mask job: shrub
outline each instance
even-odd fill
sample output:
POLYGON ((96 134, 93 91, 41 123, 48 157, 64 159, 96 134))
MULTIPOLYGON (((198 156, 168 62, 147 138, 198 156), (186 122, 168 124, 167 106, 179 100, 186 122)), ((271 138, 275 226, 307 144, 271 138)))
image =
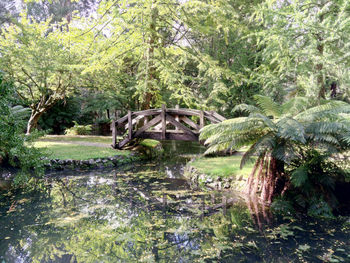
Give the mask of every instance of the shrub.
POLYGON ((90 135, 92 130, 92 125, 79 125, 75 120, 74 122, 74 126, 65 130, 65 134, 68 135, 90 135))
POLYGON ((19 169, 15 176, 14 180, 15 186, 37 186, 44 173, 44 161, 41 160, 42 153, 37 149, 28 146, 36 137, 33 135, 27 137, 24 133, 26 123, 25 118, 27 116, 28 110, 20 106, 11 107, 11 102, 13 99, 14 90, 12 84, 3 80, 2 76, 0 74, 0 114, 1 118, 0 125, 0 166, 11 166, 19 169))
POLYGON ((81 102, 78 98, 74 97, 72 98, 68 98, 57 103, 45 113, 43 115, 39 121, 39 125, 41 129, 48 131, 49 129, 54 134, 64 134, 65 130, 70 127, 74 125, 73 121, 77 121, 81 123, 79 119, 81 115, 81 102))

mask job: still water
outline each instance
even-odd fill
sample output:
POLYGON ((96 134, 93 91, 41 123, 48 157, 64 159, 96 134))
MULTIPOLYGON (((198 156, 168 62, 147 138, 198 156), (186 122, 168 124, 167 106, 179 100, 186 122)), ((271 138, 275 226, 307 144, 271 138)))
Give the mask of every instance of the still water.
POLYGON ((193 155, 202 152, 203 148, 197 144, 167 142, 164 146, 168 155, 166 160, 135 164, 114 170, 102 170, 91 172, 63 172, 50 175, 50 187, 47 192, 35 195, 23 195, 13 201, 4 195, 0 197, 0 262, 169 262, 350 262, 350 217, 339 217, 334 220, 312 220, 308 218, 276 217, 252 200, 247 200, 234 192, 217 192, 191 189, 182 175, 184 165, 193 155))

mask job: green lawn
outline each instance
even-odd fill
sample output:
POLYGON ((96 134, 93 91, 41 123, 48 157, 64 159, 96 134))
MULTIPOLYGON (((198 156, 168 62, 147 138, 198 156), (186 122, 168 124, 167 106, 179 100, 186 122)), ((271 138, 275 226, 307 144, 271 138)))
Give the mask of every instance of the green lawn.
POLYGON ((247 177, 250 173, 253 167, 253 163, 248 162, 241 171, 240 167, 240 163, 242 156, 229 156, 225 157, 215 157, 211 158, 205 157, 200 158, 191 163, 191 166, 195 167, 199 172, 209 175, 213 177, 226 177, 233 176, 237 178, 239 176, 247 177))
POLYGON ((73 144, 68 143, 63 141, 62 143, 56 142, 50 142, 38 141, 33 144, 33 146, 42 149, 47 154, 49 158, 54 159, 62 159, 85 160, 95 158, 100 158, 109 157, 117 155, 127 155, 131 152, 123 150, 124 151, 115 150, 111 148, 107 148, 91 146, 85 146, 73 144))
POLYGON ((39 141, 44 141, 61 142, 70 141, 85 142, 102 143, 111 144, 112 142, 112 137, 110 136, 87 136, 83 135, 79 136, 56 135, 49 135, 39 138, 39 141))

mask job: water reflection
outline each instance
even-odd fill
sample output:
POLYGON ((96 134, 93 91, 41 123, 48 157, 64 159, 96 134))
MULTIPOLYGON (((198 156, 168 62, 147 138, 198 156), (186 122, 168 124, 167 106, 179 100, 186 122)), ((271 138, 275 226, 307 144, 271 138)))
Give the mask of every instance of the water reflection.
POLYGON ((22 196, 17 201, 1 196, 0 223, 0 261, 9 262, 303 262, 349 262, 350 226, 345 217, 332 222, 308 222, 304 219, 285 218, 281 219, 275 218, 254 200, 246 200, 231 192, 214 192, 192 191, 178 170, 178 162, 162 164, 139 164, 121 171, 100 172, 87 174, 58 176, 52 180, 49 192, 34 196, 22 196), (169 177, 169 169, 173 176, 169 177))

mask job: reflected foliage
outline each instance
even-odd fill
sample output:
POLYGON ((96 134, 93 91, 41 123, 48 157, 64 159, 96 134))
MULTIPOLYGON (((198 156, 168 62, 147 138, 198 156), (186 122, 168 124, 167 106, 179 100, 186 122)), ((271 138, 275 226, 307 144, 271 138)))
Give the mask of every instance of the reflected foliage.
MULTIPOLYGON (((301 260, 319 262, 331 262, 324 259, 348 259, 346 248, 349 244, 350 226, 343 217, 335 221, 301 223, 308 221, 290 218, 274 219, 252 199, 246 204, 237 198, 232 201, 233 192, 228 195, 210 192, 195 192, 189 189, 184 180, 178 177, 170 179, 153 164, 146 164, 142 167, 134 167, 122 173, 90 174, 61 177, 54 179, 48 192, 36 197, 24 196, 18 198, 17 206, 11 208, 9 203, 1 208, 0 227, 1 232, 0 259, 10 262, 20 259, 26 262, 184 262, 287 262, 301 260)), ((7 203, 3 197, 0 202, 7 203)))

